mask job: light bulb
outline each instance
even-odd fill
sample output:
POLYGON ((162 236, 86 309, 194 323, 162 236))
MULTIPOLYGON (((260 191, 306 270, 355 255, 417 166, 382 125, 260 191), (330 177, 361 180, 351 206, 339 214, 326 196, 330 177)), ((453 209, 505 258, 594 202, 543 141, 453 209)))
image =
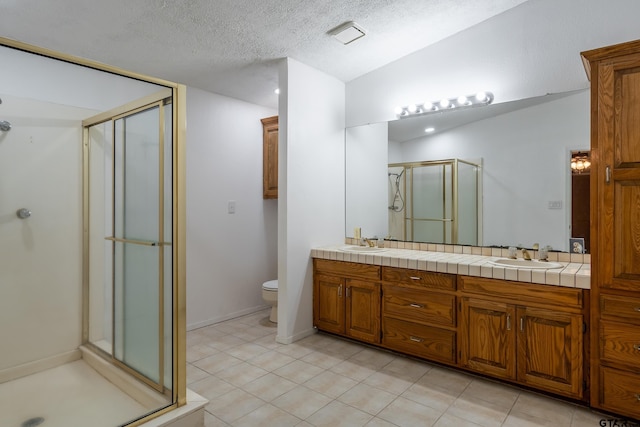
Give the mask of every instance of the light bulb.
POLYGON ((407 108, 408 112, 413 114, 414 113, 417 111, 417 106, 414 104, 410 104, 407 108))
POLYGON ((275 94, 280 94, 280 89, 278 88, 277 87, 274 91, 275 94))
POLYGON ((396 116, 397 115, 401 115, 403 111, 402 107, 397 106, 394 111, 395 111, 396 116))
POLYGON ((466 105, 468 104, 468 100, 466 96, 459 96, 457 99, 458 104, 461 105, 466 105))
POLYGON ((431 102, 427 101, 423 104, 423 107, 426 112, 427 111, 433 110, 433 104, 431 102))
POLYGON ((487 94, 484 92, 478 92, 476 95, 476 100, 478 100, 480 102, 485 102, 487 99, 487 94))
POLYGON ((446 108, 450 105, 450 101, 447 99, 442 99, 439 104, 442 108, 446 108))

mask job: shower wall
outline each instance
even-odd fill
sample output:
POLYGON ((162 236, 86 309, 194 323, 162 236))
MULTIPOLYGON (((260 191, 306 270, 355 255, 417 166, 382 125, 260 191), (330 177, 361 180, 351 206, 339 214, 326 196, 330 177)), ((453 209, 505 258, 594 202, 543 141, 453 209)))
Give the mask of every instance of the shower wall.
POLYGON ((2 347, 0 358, 0 382, 10 379, 16 372, 15 367, 53 357, 74 358, 76 349, 81 341, 82 217, 81 190, 82 182, 81 119, 96 111, 0 94, 0 118, 11 122, 12 130, 0 133, 0 325, 0 340, 2 347), (32 210, 32 217, 20 220, 15 213, 20 207, 32 210))

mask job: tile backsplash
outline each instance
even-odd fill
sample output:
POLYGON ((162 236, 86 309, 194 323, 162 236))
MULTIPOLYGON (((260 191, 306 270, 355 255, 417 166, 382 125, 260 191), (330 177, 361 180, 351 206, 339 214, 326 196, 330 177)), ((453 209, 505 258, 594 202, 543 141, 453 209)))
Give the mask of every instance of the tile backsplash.
MULTIPOLYGON (((508 257, 508 248, 503 248, 475 246, 408 242, 384 240, 384 247, 394 249, 404 249, 437 252, 487 256, 508 257)), ((566 252, 556 252, 550 251, 548 254, 548 260, 554 262, 565 262, 585 264, 590 264, 591 258, 590 254, 573 254, 566 252)), ((355 245, 359 245, 359 240, 352 238, 345 238, 345 244, 355 245)), ((533 258, 538 258, 538 251, 528 250, 533 258)))

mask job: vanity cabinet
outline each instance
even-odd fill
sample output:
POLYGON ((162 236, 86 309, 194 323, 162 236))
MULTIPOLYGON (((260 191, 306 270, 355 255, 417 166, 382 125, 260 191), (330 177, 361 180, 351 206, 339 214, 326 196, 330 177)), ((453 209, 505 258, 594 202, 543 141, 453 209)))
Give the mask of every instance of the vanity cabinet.
POLYGON ((456 312, 456 276, 446 274, 390 267, 382 267, 382 346, 416 356, 451 364, 456 364, 456 329, 457 325, 456 312))
POLYGON ((314 259, 314 324, 318 329, 342 335, 370 343, 380 343, 380 267, 369 265, 318 259, 314 259))
POLYGON ((542 293, 539 285, 535 285, 474 277, 459 276, 459 286, 461 290, 460 317, 460 365, 471 370, 578 399, 582 398, 585 386, 583 381, 584 359, 583 337, 586 326, 584 322, 582 291, 576 289, 547 287, 542 293))
POLYGON ((278 133, 279 129, 278 124, 278 116, 261 119, 263 130, 263 199, 277 199, 278 195, 278 133))
POLYGON ((640 40, 583 52, 581 52, 586 71, 591 81, 591 146, 592 154, 591 177, 592 303, 591 317, 592 333, 591 403, 594 407, 615 412, 621 415, 640 419, 640 333, 640 266, 640 40))

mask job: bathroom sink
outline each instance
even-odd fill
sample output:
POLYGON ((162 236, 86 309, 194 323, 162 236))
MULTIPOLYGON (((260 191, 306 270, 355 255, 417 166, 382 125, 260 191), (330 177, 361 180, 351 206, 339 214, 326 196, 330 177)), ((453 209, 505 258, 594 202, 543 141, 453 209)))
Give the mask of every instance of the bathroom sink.
POLYGON ((372 253, 383 252, 387 250, 387 248, 383 248, 364 246, 346 246, 348 247, 339 248, 339 250, 344 252, 365 253, 372 253))
POLYGON ((502 267, 524 268, 529 269, 552 269, 565 267, 562 264, 553 262, 547 262, 535 260, 515 259, 502 258, 494 261, 489 262, 493 264, 502 267))

